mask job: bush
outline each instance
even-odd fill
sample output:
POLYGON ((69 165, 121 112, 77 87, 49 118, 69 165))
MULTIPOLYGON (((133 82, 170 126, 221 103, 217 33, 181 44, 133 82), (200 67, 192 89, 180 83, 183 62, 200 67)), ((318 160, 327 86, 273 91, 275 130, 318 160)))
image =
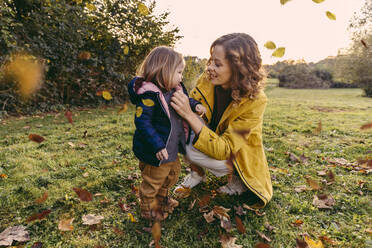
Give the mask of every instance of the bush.
POLYGON ((80 106, 85 105, 95 105, 106 101, 96 95, 96 91, 107 90, 112 94, 114 103, 126 102, 127 96, 126 83, 135 74, 136 68, 147 53, 157 45, 173 45, 179 37, 177 28, 169 31, 164 31, 164 27, 168 24, 167 19, 168 13, 164 13, 157 16, 153 15, 154 2, 147 8, 144 4, 145 0, 85 0, 81 1, 63 0, 2 0, 0 4, 0 63, 4 64, 9 61, 14 53, 21 52, 34 56, 45 66, 45 78, 43 86, 33 98, 26 102, 19 97, 13 83, 3 76, 0 83, 0 109, 12 113, 28 113, 35 110, 48 111, 52 110, 51 106, 63 104, 80 106))

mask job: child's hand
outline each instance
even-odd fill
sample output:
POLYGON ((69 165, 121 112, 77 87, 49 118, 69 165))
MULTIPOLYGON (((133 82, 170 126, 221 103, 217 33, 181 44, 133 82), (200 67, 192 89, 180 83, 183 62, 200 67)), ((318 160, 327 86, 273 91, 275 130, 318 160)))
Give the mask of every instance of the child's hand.
POLYGON ((201 104, 197 104, 195 108, 197 114, 200 115, 204 115, 206 112, 206 108, 201 104))
POLYGON ((168 159, 168 153, 166 149, 165 148, 161 150, 157 153, 156 154, 157 159, 160 160, 164 160, 168 159))

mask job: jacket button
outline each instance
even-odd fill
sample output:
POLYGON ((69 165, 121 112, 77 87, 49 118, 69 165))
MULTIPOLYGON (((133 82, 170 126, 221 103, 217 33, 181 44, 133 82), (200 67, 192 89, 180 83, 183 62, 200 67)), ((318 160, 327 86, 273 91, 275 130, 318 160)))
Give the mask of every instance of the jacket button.
POLYGON ((201 99, 203 98, 199 98, 199 101, 203 100, 201 99))
POLYGON ((211 142, 212 142, 212 139, 208 140, 211 142))

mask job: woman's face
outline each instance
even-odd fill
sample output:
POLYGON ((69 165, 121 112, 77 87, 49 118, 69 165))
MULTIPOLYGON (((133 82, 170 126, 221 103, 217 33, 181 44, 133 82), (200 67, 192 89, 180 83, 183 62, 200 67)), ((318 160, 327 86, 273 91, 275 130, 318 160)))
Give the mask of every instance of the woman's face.
POLYGON ((225 57, 225 49, 220 45, 216 45, 213 49, 209 63, 207 67, 207 73, 212 84, 216 86, 221 85, 224 89, 230 88, 230 84, 231 74, 232 76, 231 68, 228 61, 225 57))

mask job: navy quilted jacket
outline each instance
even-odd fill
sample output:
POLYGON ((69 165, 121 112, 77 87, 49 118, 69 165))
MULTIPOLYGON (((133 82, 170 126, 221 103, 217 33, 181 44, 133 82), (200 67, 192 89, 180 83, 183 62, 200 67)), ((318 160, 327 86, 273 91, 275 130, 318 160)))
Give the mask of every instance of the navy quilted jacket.
MULTIPOLYGON (((169 108, 161 91, 156 85, 150 82, 144 82, 142 78, 135 77, 128 85, 128 90, 131 102, 136 105, 135 122, 136 128, 133 139, 133 152, 139 160, 154 166, 159 166, 160 162, 156 157, 156 153, 165 148, 171 131, 171 125, 169 113, 169 108)), ((199 102, 189 97, 191 109, 194 111, 196 106, 199 102)), ((184 124, 186 138, 187 142, 189 138, 189 126, 185 121, 184 124)), ((182 90, 187 95, 187 91, 182 82, 177 88, 182 90)))

